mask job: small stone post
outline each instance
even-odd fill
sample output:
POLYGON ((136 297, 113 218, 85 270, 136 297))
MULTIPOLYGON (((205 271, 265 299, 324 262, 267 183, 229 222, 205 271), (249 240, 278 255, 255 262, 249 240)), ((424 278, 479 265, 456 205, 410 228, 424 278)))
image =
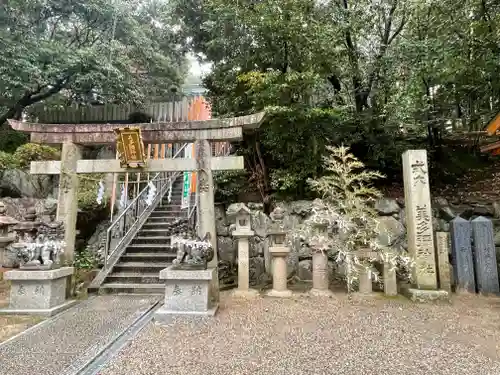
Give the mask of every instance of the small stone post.
POLYGON ((257 291, 249 288, 249 237, 253 236, 255 231, 251 230, 250 219, 250 210, 245 206, 247 205, 241 203, 241 204, 232 205, 228 211, 232 215, 236 215, 236 228, 232 233, 233 237, 238 238, 238 288, 233 293, 234 296, 241 297, 254 297, 258 295, 257 291))
POLYGON ((63 263, 72 264, 74 258, 76 234, 76 225, 78 205, 78 199, 77 195, 79 184, 78 177, 76 173, 78 160, 81 159, 81 147, 71 142, 65 142, 62 147, 61 162, 61 171, 59 183, 58 203, 57 212, 57 220, 63 222, 65 230, 65 234, 64 238, 65 244, 65 250, 63 254, 63 263))
POLYGON ((310 293, 315 296, 329 296, 334 294, 329 290, 328 264, 328 260, 326 252, 317 250, 313 253, 312 258, 312 269, 313 286, 310 293))
POLYGON ((398 293, 397 279, 396 274, 396 270, 395 266, 391 263, 390 259, 391 255, 388 254, 386 259, 384 259, 383 266, 383 272, 384 294, 387 296, 396 296, 398 293))
POLYGON ((290 248, 285 245, 285 239, 286 235, 284 231, 275 230, 269 233, 271 240, 269 251, 272 257, 273 277, 273 289, 267 293, 268 296, 275 297, 292 297, 292 292, 287 289, 287 257, 290 252, 290 248))
POLYGON ((450 240, 449 233, 445 232, 436 232, 436 242, 438 258, 438 271, 439 283, 440 289, 448 291, 448 293, 451 293, 451 280, 450 275, 449 252, 449 244, 450 240))
POLYGON ((361 269, 359 275, 359 293, 366 294, 371 294, 373 290, 372 286, 371 271, 368 269, 361 269))
POLYGON ((0 201, 0 267, 11 268, 14 266, 14 259, 9 259, 6 248, 8 245, 16 240, 16 236, 13 234, 9 235, 9 228, 10 226, 18 224, 18 221, 13 218, 6 215, 5 205, 0 201))

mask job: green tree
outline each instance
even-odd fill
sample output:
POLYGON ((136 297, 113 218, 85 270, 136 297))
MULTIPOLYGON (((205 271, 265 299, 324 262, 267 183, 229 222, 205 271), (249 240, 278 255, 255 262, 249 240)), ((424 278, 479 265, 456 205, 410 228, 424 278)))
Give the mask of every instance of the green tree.
POLYGON ((148 96, 159 95, 180 83, 185 71, 184 52, 173 29, 170 9, 166 1, 117 0, 113 1, 101 0, 72 1, 68 0, 11 0, 0 3, 0 89, 2 94, 0 100, 0 125, 8 118, 20 118, 25 108, 59 94, 65 101, 122 102, 138 102, 148 96))

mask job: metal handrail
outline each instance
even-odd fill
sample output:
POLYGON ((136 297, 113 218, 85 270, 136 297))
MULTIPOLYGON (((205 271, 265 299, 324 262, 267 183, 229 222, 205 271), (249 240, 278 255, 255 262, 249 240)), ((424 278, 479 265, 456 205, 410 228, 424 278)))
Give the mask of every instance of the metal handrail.
MULTIPOLYGON (((153 183, 157 190, 157 193, 152 203, 148 206, 146 202, 146 198, 149 190, 149 184, 142 189, 139 193, 127 206, 111 224, 107 230, 106 235, 106 243, 104 257, 104 267, 106 270, 110 258, 115 254, 117 250, 129 243, 138 231, 149 214, 163 197, 167 190, 171 188, 176 179, 180 174, 180 172, 159 172, 149 181, 153 183), (119 239, 116 244, 112 244, 113 237, 119 239)), ((177 158, 182 152, 188 144, 184 143, 171 158, 177 158)))

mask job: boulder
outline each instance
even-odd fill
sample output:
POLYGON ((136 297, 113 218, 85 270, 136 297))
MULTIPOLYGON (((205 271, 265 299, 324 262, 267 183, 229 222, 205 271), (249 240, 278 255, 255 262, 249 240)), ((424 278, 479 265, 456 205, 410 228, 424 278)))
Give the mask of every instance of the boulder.
POLYGON ((237 241, 230 237, 226 237, 218 236, 217 239, 217 245, 218 259, 235 264, 237 257, 237 241))
POLYGON ((384 216, 379 218, 379 231, 378 240, 380 245, 385 246, 391 246, 401 241, 405 235, 406 230, 404 226, 397 220, 391 216, 384 216))
POLYGON ((40 198, 55 197, 55 190, 56 186, 55 181, 57 179, 52 176, 42 175, 32 175, 27 171, 16 169, 4 171, 0 180, 0 188, 3 196, 36 198, 40 198))
POLYGON ((389 216, 394 214, 398 214, 400 210, 400 208, 396 200, 395 199, 385 198, 381 198, 376 201, 375 205, 375 209, 379 215, 385 216, 389 216))
POLYGON ((298 266, 298 274, 299 279, 304 280, 312 280, 312 260, 308 259, 307 260, 303 260, 299 261, 298 266))
POLYGON ((249 272, 250 282, 253 286, 254 285, 262 281, 263 276, 265 275, 265 271, 264 260, 262 257, 254 257, 249 259, 249 272))

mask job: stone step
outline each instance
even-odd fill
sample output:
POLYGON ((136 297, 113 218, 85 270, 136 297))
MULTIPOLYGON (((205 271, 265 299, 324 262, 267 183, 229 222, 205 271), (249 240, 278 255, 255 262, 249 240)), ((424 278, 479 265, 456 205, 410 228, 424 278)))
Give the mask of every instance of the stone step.
POLYGON ((100 286, 99 291, 102 292, 120 293, 149 294, 165 294, 165 285, 160 283, 156 284, 127 283, 113 282, 115 283, 105 283, 100 286))
POLYGON ((135 238, 144 237, 149 237, 147 238, 154 237, 166 237, 170 239, 171 237, 170 238, 171 229, 165 229, 159 228, 161 229, 141 229, 138 233, 138 237, 135 238))
POLYGON ((147 230, 166 230, 171 228, 171 222, 175 221, 175 218, 172 218, 172 220, 168 221, 147 222, 142 225, 144 226, 140 229, 142 230, 146 229, 147 230))
POLYGON ((148 222, 155 223, 173 219, 187 219, 187 215, 185 212, 181 214, 183 215, 178 215, 172 214, 160 216, 150 216, 146 222, 147 224, 148 222))
POLYGON ((138 236, 133 239, 131 244, 133 245, 138 244, 158 244, 169 245, 170 243, 171 237, 169 236, 157 236, 148 235, 144 236, 138 236))
POLYGON ((166 249, 170 248, 172 247, 166 244, 148 243, 144 244, 132 244, 128 246, 127 245, 127 250, 132 249, 142 248, 141 249, 147 248, 164 249, 166 249))
POLYGON ((126 253, 122 255, 121 260, 126 261, 145 261, 164 262, 168 262, 176 258, 176 253, 163 253, 157 252, 149 253, 143 252, 145 253, 126 253))
POLYGON ((157 284, 161 283, 159 276, 159 272, 116 272, 111 274, 106 278, 105 283, 127 283, 150 284, 157 284))
POLYGON ((170 216, 174 215, 177 216, 181 216, 182 214, 186 215, 187 214, 187 210, 174 209, 163 207, 162 208, 152 211, 149 217, 159 217, 170 216))
MULTIPOLYGON (((133 272, 138 272, 132 269, 148 269, 151 273, 154 269, 159 271, 167 267, 172 263, 166 262, 153 262, 149 261, 145 262, 137 261, 121 261, 116 264, 113 270, 118 269, 129 269, 133 272)), ((143 271, 138 271, 141 272, 143 271)))

